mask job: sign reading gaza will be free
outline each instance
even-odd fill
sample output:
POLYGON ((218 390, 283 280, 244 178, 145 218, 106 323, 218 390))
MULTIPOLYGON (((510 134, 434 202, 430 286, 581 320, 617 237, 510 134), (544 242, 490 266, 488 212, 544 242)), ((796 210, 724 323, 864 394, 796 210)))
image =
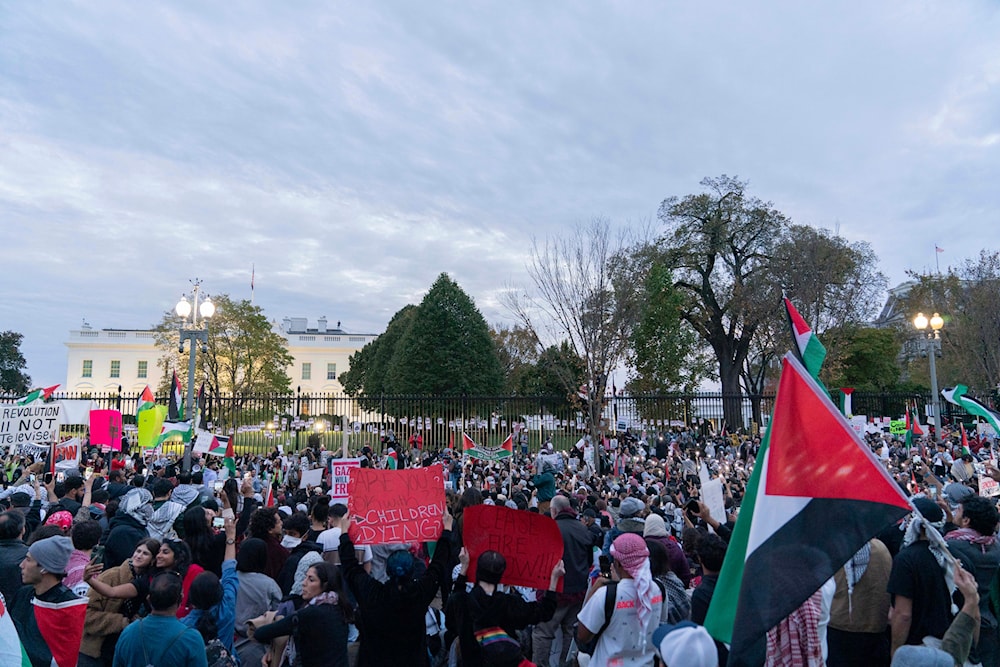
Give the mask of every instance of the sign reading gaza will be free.
POLYGON ((39 405, 0 405, 0 445, 16 445, 32 443, 48 444, 57 439, 60 420, 60 405, 41 404, 39 405))

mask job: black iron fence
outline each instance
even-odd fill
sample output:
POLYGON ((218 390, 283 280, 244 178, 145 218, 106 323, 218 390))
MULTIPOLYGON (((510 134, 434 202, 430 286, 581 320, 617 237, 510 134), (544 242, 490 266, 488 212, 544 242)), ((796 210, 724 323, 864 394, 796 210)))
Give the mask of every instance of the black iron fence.
MULTIPOLYGON (((279 446, 286 451, 300 450, 312 439, 333 450, 345 447, 352 453, 367 445, 380 452, 384 437, 394 437, 404 448, 419 435, 425 448, 461 447, 463 433, 479 444, 498 445, 518 427, 518 446, 535 452, 548 437, 559 448, 571 447, 587 430, 581 406, 559 396, 371 396, 356 398, 341 394, 292 393, 208 397, 205 416, 215 433, 232 436, 238 451, 263 454, 279 446)), ((657 431, 686 427, 718 432, 723 426, 723 405, 737 400, 744 423, 724 425, 729 432, 756 432, 771 413, 774 395, 732 396, 719 393, 605 396, 602 415, 605 431, 657 431)), ((915 406, 920 415, 928 415, 929 394, 855 393, 852 402, 854 415, 901 418, 907 405, 915 406)), ((53 400, 91 400, 95 408, 121 410, 127 436, 133 438, 139 394, 62 394, 53 395, 53 400)), ((941 400, 942 414, 947 419, 962 418, 963 410, 941 400)), ((80 433, 85 427, 68 426, 65 433, 80 433)), ((168 398, 160 395, 157 402, 166 403, 168 398)))

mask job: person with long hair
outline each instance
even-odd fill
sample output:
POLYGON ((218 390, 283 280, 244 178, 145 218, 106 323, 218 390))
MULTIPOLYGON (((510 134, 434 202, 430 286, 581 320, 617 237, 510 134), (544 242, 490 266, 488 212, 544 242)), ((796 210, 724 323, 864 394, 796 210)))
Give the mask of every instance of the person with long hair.
MULTIPOLYGON (((339 568, 326 562, 317 562, 308 569, 301 593, 306 604, 292 615, 255 629, 250 625, 251 636, 259 642, 266 643, 283 636, 292 636, 285 650, 285 664, 294 665, 300 664, 304 667, 349 667, 347 650, 348 624, 352 619, 353 611, 345 595, 339 568)), ((280 667, 271 663, 270 654, 265 654, 264 664, 273 667, 280 667)))
POLYGON ((252 512, 247 533, 249 537, 257 538, 263 540, 267 546, 268 560, 265 573, 276 581, 289 555, 290 551, 281 545, 283 534, 283 523, 277 510, 273 507, 269 508, 259 507, 252 512))
POLYGON ((218 577, 222 576, 222 565, 226 548, 226 536, 224 532, 217 532, 211 528, 212 518, 208 510, 199 505, 187 509, 183 516, 184 541, 188 546, 192 554, 192 561, 218 577))
POLYGON ((248 538, 242 542, 236 560, 236 571, 238 582, 238 589, 235 606, 235 647, 241 663, 245 665, 258 665, 265 651, 261 644, 250 639, 247 627, 247 622, 275 609, 281 598, 281 592, 276 582, 265 574, 267 563, 267 545, 259 538, 248 538))
MULTIPOLYGON (((154 556, 154 574, 171 570, 182 578, 183 594, 182 600, 177 612, 178 618, 183 618, 191 609, 188 603, 190 587, 195 577, 204 570, 198 565, 192 563, 190 550, 184 542, 176 540, 166 540, 161 543, 158 551, 154 556)), ((133 599, 144 600, 148 597, 150 580, 145 577, 137 577, 130 582, 111 586, 97 578, 103 567, 97 563, 93 563, 84 570, 84 581, 100 594, 108 598, 117 599, 133 599)))
POLYGON ((190 613, 180 619, 184 625, 197 629, 205 641, 207 649, 212 657, 211 663, 215 664, 223 655, 233 656, 235 652, 234 647, 234 636, 238 582, 235 539, 236 535, 236 527, 233 519, 225 519, 225 548, 221 580, 213 572, 203 571, 192 582, 189 593, 190 613))
MULTIPOLYGON (((103 596, 91 583, 79 659, 80 667, 110 666, 118 636, 137 614, 143 602, 135 597, 122 599, 103 596)), ((155 567, 154 558, 160 547, 158 540, 147 538, 138 544, 129 560, 100 574, 96 580, 111 587, 129 584, 139 577, 147 581, 143 588, 147 588, 155 567)))

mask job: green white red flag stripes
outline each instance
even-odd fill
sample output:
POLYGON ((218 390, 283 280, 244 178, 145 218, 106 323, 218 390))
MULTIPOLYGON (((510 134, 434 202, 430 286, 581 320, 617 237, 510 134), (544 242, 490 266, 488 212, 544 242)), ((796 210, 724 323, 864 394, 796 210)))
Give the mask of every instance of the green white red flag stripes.
POLYGON ((813 377, 817 377, 826 355, 826 349, 815 335, 810 327, 789 299, 783 298, 787 314, 796 344, 795 350, 799 359, 813 377))
POLYGON ((941 391, 942 396, 949 402, 963 408, 968 413, 982 418, 988 422, 998 435, 1000 435, 1000 412, 991 409, 981 402, 971 397, 967 396, 968 387, 960 384, 952 388, 945 389, 941 391))
POLYGON ((752 474, 704 626, 717 639, 731 644, 729 666, 740 667, 763 665, 766 633, 805 601, 875 534, 911 511, 908 500, 809 372, 795 357, 789 354, 784 358, 773 418, 752 474), (831 517, 837 517, 836 529, 830 528, 831 517))
POLYGON ((76 667, 83 633, 88 599, 85 597, 64 602, 55 603, 42 601, 36 598, 32 599, 35 621, 39 631, 52 654, 52 667, 76 667))
POLYGON ((184 403, 182 386, 175 370, 172 379, 168 407, 168 420, 173 421, 180 421, 184 420, 184 403))
POLYGON ((16 401, 16 405, 27 405, 36 401, 43 400, 48 400, 54 392, 60 385, 57 384, 49 387, 36 389, 20 399, 16 401))
POLYGON ((21 643, 14 624, 1 596, 0 599, 0 665, 8 665, 12 667, 31 667, 31 663, 21 643))
POLYGON ((499 447, 476 444, 467 434, 463 433, 463 452, 468 454, 471 458, 488 461, 496 461, 508 458, 513 455, 512 434, 508 436, 499 447))

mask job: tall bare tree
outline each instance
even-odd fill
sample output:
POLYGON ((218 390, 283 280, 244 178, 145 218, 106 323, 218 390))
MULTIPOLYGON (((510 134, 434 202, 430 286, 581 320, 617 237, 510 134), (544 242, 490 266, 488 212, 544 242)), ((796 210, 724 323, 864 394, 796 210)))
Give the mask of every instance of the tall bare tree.
MULTIPOLYGON (((569 235, 533 243, 527 269, 534 286, 531 292, 508 290, 502 301, 521 326, 531 334, 540 352, 550 345, 566 341, 573 352, 583 361, 586 371, 588 397, 582 406, 590 432, 597 438, 603 430, 601 416, 609 375, 624 358, 639 313, 638 294, 640 289, 616 261, 628 253, 633 241, 632 232, 625 228, 615 230, 607 219, 596 219, 578 226, 569 235)), ((558 372, 567 392, 576 394, 578 377, 568 368, 558 372)))

